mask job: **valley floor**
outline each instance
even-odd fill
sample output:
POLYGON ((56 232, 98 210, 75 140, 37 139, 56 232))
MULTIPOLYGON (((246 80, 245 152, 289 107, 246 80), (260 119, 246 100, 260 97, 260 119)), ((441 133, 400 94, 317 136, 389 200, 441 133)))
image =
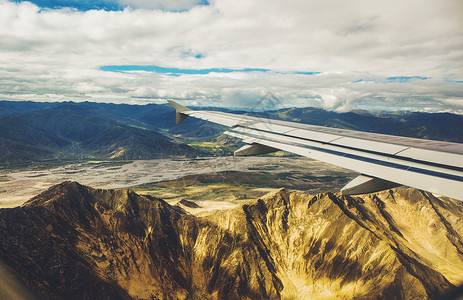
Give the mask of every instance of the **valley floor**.
MULTIPOLYGON (((160 195, 167 200, 178 201, 193 193, 196 201, 200 192, 180 178, 190 175, 189 180, 200 174, 213 174, 230 171, 250 172, 268 174, 279 174, 280 182, 276 182, 275 188, 286 186, 297 189, 293 185, 295 181, 305 181, 305 185, 300 186, 300 190, 322 191, 339 189, 353 177, 354 173, 350 171, 309 159, 292 157, 210 157, 206 158, 139 160, 127 162, 103 161, 92 161, 40 169, 0 170, 0 208, 14 207, 19 205, 53 185, 68 180, 99 188, 124 188, 137 186, 137 192, 148 193, 153 191, 153 187, 146 184, 164 181, 171 181, 168 185, 156 187, 156 194, 160 195), (172 196, 168 194, 172 186, 176 187, 172 196)), ((261 191, 249 190, 249 185, 253 185, 254 178, 249 178, 250 182, 242 183, 236 192, 242 193, 235 197, 238 199, 256 198, 270 190, 266 189, 261 191)), ((220 184, 227 185, 219 187, 222 191, 234 184, 236 189, 236 180, 223 178, 220 184)), ((260 176, 257 188, 269 187, 264 178, 260 176)), ((235 200, 226 195, 219 201, 228 200, 235 200)), ((215 189, 208 190, 217 196, 217 184, 215 189)), ((275 181, 274 175, 269 181, 275 181)))

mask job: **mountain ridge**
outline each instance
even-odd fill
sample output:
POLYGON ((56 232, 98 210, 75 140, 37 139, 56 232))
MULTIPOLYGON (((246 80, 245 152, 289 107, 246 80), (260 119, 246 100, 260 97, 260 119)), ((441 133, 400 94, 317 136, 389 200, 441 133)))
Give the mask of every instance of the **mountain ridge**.
POLYGON ((52 108, 50 109, 26 112, 19 115, 9 115, 0 119, 0 145, 4 150, 0 158, 0 162, 7 165, 37 160, 64 159, 103 158, 131 160, 136 159, 148 159, 173 156, 198 156, 201 152, 184 144, 174 142, 169 138, 157 132, 132 126, 122 124, 103 118, 78 112, 52 108))
POLYGON ((87 187, 74 182, 65 182, 50 188, 17 208, 0 210, 0 256, 35 293, 50 299, 66 298, 73 299, 99 298, 104 299, 159 299, 169 297, 184 299, 217 299, 342 298, 389 299, 432 298, 463 282, 463 256, 461 250, 463 227, 459 221, 463 215, 463 207, 461 203, 445 197, 437 198, 431 194, 413 189, 401 188, 359 197, 342 197, 337 193, 303 194, 280 189, 261 198, 229 210, 223 210, 202 216, 191 215, 159 198, 139 195, 129 190, 104 190, 87 187))

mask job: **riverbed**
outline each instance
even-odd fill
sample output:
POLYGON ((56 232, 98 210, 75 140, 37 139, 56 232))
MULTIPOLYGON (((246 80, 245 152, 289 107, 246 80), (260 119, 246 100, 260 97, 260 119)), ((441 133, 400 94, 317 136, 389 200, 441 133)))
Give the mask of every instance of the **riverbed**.
POLYGON ((82 184, 97 188, 111 189, 131 187, 147 183, 177 179, 187 175, 191 175, 227 171, 236 171, 261 170, 279 172, 290 170, 303 170, 312 169, 315 173, 327 171, 343 172, 343 169, 305 158, 291 157, 215 157, 184 159, 168 159, 140 160, 124 163, 117 163, 105 161, 92 161, 80 163, 74 163, 56 167, 38 170, 33 169, 9 170, 0 170, 0 208, 13 207, 20 205, 51 186, 66 181, 76 181, 82 184))

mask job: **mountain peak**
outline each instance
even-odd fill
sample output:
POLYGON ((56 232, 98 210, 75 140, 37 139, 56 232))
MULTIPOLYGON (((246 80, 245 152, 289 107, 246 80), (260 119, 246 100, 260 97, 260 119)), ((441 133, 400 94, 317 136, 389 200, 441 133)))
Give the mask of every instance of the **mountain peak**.
POLYGON ((448 198, 440 198, 412 189, 400 188, 373 194, 352 197, 331 193, 309 195, 280 189, 238 209, 219 211, 215 214, 199 217, 180 211, 160 199, 139 195, 130 190, 104 190, 87 187, 75 182, 64 182, 47 190, 20 207, 0 210, 0 256, 39 296, 47 298, 91 297, 120 299, 135 298, 143 299, 173 297, 182 299, 225 298, 297 298, 302 299, 322 297, 321 290, 333 296, 353 298, 431 298, 448 289, 463 282, 463 230, 459 223, 463 216, 463 204, 448 198))
POLYGON ((73 181, 66 181, 59 184, 53 186, 36 196, 24 203, 21 207, 29 206, 33 206, 44 205, 49 204, 53 202, 59 202, 65 200, 69 201, 70 200, 82 199, 82 194, 87 193, 90 187, 84 186, 77 182, 73 181), (75 197, 79 194, 81 197, 75 197))

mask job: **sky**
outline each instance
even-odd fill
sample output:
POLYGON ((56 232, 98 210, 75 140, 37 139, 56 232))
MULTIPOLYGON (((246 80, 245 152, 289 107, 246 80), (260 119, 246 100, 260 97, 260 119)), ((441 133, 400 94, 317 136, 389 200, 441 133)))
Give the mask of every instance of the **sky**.
POLYGON ((271 0, 104 0, 100 1, 60 0, 12 1, 0 0, 0 100, 63 101, 87 101, 138 104, 163 103, 169 98, 186 105, 251 108, 268 93, 279 99, 278 106, 311 106, 342 112, 356 109, 381 110, 402 110, 463 113, 463 0, 331 0, 271 0))

